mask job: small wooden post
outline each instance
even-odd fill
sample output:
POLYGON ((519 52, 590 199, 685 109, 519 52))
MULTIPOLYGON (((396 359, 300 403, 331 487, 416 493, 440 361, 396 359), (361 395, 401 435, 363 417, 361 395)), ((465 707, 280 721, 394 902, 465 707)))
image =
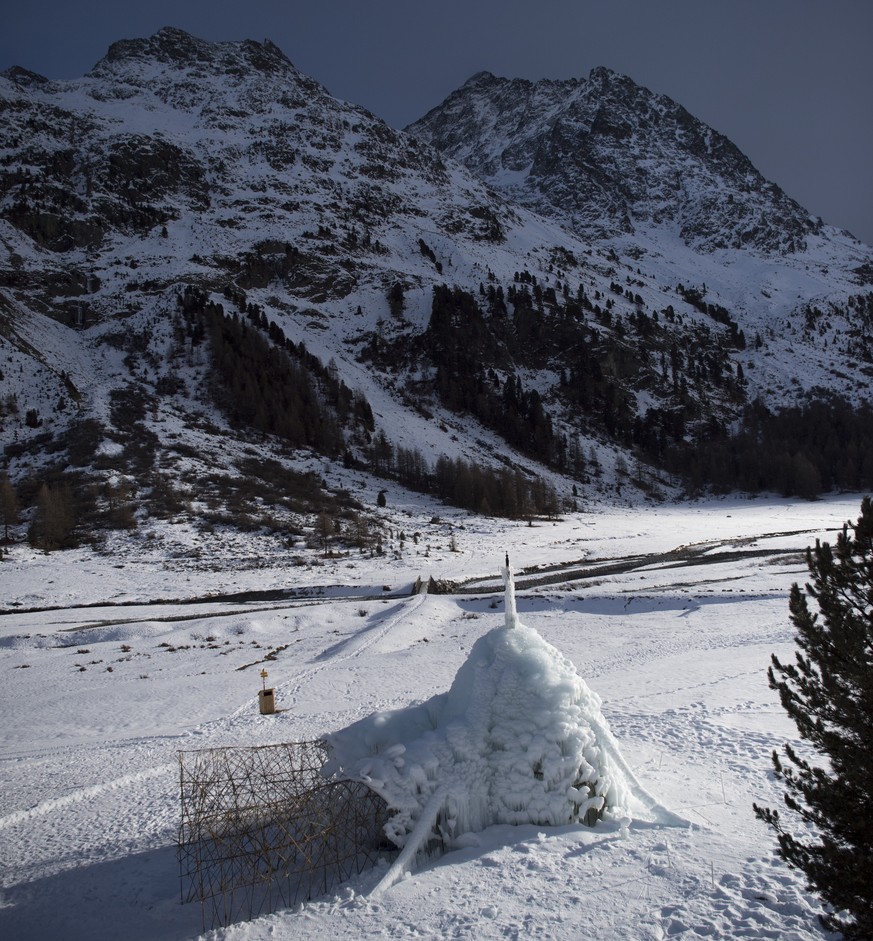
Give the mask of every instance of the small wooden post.
POLYGON ((266 679, 268 674, 266 670, 262 669, 260 673, 262 680, 262 689, 259 693, 259 702, 260 714, 266 715, 275 713, 275 707, 274 688, 266 688, 266 679))

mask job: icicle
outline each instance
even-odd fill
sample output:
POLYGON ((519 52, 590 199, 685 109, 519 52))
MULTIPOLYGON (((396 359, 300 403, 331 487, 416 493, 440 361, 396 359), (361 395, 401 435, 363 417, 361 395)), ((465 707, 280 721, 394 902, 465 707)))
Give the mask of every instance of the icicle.
POLYGON ((518 625, 518 619, 515 598, 515 589, 514 582, 509 562, 509 557, 507 552, 505 560, 505 566, 503 571, 505 590, 505 626, 512 629, 518 625))
POLYGON ((438 815, 445 805, 448 794, 448 788, 442 785, 432 795, 423 809, 415 827, 409 835, 403 849, 380 881, 370 892, 371 897, 379 896, 396 884, 409 869, 419 851, 432 836, 438 815))

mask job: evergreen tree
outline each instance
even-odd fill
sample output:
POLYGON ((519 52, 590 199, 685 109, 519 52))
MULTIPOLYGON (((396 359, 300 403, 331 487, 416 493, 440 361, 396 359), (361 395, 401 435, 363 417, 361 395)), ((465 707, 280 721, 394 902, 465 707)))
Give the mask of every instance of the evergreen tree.
POLYGON ((329 515, 325 512, 321 512, 318 516, 316 522, 316 534, 325 559, 330 555, 330 548, 334 533, 334 528, 329 515))
POLYGON ((755 814, 776 831, 779 854, 788 865, 803 872, 810 886, 832 910, 822 921, 828 929, 841 931, 847 939, 873 939, 873 500, 865 496, 856 525, 846 524, 834 547, 817 542, 814 550, 807 549, 807 564, 813 579, 804 592, 794 583, 789 608, 799 650, 794 664, 782 664, 774 654, 768 677, 799 734, 818 754, 800 753, 788 743, 784 748, 787 762, 773 753, 774 774, 785 785, 784 804, 805 825, 802 839, 791 834, 779 811, 754 805, 755 814), (810 612, 807 597, 815 600, 821 614, 810 612))
POLYGON ((399 282, 394 282, 387 294, 387 298, 390 310, 393 316, 400 318, 403 314, 405 302, 404 290, 403 285, 399 282))

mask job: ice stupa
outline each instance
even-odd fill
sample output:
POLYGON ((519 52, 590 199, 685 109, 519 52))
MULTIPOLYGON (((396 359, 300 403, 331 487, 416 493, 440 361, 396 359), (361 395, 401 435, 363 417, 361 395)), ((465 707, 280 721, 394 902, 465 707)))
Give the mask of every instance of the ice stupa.
POLYGON ((508 561, 503 571, 505 587, 505 623, 478 639, 447 692, 402 710, 377 713, 327 737, 333 757, 324 771, 364 782, 384 799, 392 812, 385 832, 407 862, 435 836, 450 844, 464 833, 479 831, 493 824, 563 825, 576 821, 592 823, 601 818, 627 823, 634 816, 665 823, 682 823, 644 790, 623 758, 601 710, 601 700, 578 675, 573 663, 518 618, 512 575, 508 561))

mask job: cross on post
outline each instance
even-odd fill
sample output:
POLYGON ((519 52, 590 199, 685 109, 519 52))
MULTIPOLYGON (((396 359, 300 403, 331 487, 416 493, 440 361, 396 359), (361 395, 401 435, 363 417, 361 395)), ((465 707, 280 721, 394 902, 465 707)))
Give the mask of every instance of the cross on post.
POLYGON ((263 669, 259 672, 262 679, 262 690, 258 693, 260 713, 264 715, 274 714, 275 710, 275 704, 274 691, 271 687, 269 690, 266 686, 267 671, 263 669))

